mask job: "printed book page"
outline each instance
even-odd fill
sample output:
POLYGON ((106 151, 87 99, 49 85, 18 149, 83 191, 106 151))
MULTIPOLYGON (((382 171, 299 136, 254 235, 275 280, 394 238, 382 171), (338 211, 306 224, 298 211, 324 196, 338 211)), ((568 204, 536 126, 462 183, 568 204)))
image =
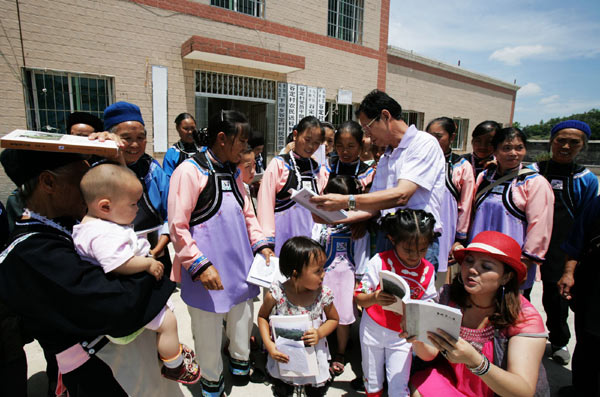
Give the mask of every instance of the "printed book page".
POLYGON ((327 222, 331 223, 343 220, 347 218, 346 212, 342 210, 336 211, 328 211, 317 208, 316 205, 309 201, 311 197, 318 195, 314 192, 303 187, 300 191, 293 189, 288 190, 291 194, 291 199, 302 206, 307 209, 312 213, 318 216, 327 222))
POLYGON ((437 332, 438 328, 443 330, 458 340, 460 333, 460 327, 462 319, 462 312, 458 309, 428 301, 410 300, 405 307, 406 312, 404 317, 405 321, 405 330, 411 336, 416 335, 418 340, 432 345, 427 336, 427 332, 437 332))
POLYGON ((257 254, 254 259, 247 277, 247 282, 263 287, 269 288, 274 281, 279 281, 283 282, 287 279, 280 273, 279 266, 279 258, 271 256, 269 265, 267 267, 266 261, 263 255, 257 254))
POLYGON ((281 376, 296 377, 318 376, 318 368, 316 352, 313 346, 304 346, 302 339, 303 333, 312 327, 312 323, 308 314, 301 315, 286 316, 276 315, 269 317, 272 333, 277 349, 281 352, 288 355, 290 359, 288 363, 278 363, 281 376))
POLYGON ((381 289, 385 292, 394 296, 398 299, 394 304, 381 307, 385 310, 392 311, 402 315, 403 313, 403 303, 410 301, 410 288, 404 279, 400 276, 393 272, 385 270, 383 270, 379 273, 381 289))
POLYGON ((10 133, 0 138, 0 143, 1 147, 27 150, 32 150, 56 152, 63 152, 87 154, 93 154, 101 156, 110 157, 114 156, 118 153, 118 149, 117 145, 114 141, 108 140, 101 142, 97 140, 90 140, 86 137, 55 133, 51 133, 27 130, 15 130, 10 133))

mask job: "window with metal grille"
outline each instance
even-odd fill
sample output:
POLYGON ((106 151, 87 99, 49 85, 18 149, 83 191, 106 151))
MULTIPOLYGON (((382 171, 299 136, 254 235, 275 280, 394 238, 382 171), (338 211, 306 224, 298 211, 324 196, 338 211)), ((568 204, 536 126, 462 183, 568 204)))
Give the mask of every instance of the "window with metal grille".
POLYGON ((251 98, 272 100, 276 100, 276 82, 272 80, 261 79, 242 76, 224 74, 206 71, 196 71, 196 92, 198 93, 230 96, 242 98, 251 98))
POLYGON ((406 124, 410 126, 410 125, 414 124, 417 129, 419 130, 423 130, 424 118, 424 113, 410 110, 406 110, 402 111, 402 118, 406 123, 406 124))
POLYGON ((211 0, 210 5, 216 6, 224 8, 241 13, 261 18, 264 17, 264 6, 265 0, 211 0))
POLYGON ((453 118, 457 128, 456 133, 456 137, 452 144, 452 149, 457 150, 465 150, 468 133, 469 123, 469 119, 457 118, 453 118))
POLYGON ((362 44, 364 4, 364 0, 328 0, 328 36, 358 44, 362 44))
POLYGON ((66 133, 66 126, 68 115, 73 112, 78 111, 88 112, 102 119, 104 109, 114 101, 113 94, 113 78, 111 77, 56 71, 52 71, 33 69, 25 69, 24 74, 26 101, 27 123, 29 129, 56 132, 66 133))
POLYGON ((334 102, 328 101, 326 103, 326 120, 330 122, 337 128, 342 124, 347 121, 354 119, 353 105, 348 105, 338 104, 334 102))

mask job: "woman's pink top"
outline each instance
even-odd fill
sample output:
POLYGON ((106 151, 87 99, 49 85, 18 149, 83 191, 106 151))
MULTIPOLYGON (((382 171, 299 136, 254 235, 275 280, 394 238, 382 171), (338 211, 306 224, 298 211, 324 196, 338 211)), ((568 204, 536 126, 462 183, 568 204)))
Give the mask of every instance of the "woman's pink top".
MULTIPOLYGON (((290 170, 287 165, 281 157, 275 157, 269 164, 262 179, 260 189, 258 195, 257 213, 260 224, 266 237, 273 239, 275 235, 275 206, 276 194, 280 192, 287 182, 290 170)), ((321 193, 327 184, 329 173, 325 167, 321 166, 317 178, 318 193, 321 193)))
POLYGON ((457 204, 458 206, 458 212, 456 230, 456 239, 465 239, 468 232, 475 189, 475 179, 473 169, 471 165, 468 161, 464 160, 453 166, 452 173, 452 181, 460 193, 460 199, 457 204))
MULTIPOLYGON (((411 382, 419 391, 423 397, 433 396, 468 397, 493 397, 494 393, 481 378, 474 374, 463 364, 454 364, 438 356, 433 367, 415 373, 411 378, 411 382)), ((516 323, 500 332, 508 339, 515 336, 547 338, 547 334, 541 316, 528 300, 521 296, 521 312, 516 323)), ((491 324, 481 329, 472 329, 461 326, 460 337, 469 342, 493 363, 494 357, 494 329, 491 324)))

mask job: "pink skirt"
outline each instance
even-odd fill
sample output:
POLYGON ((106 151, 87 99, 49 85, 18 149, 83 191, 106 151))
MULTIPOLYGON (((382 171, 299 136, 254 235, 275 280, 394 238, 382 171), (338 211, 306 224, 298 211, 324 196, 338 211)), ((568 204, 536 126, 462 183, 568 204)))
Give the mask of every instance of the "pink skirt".
POLYGON ((345 256, 336 256, 333 262, 326 268, 326 272, 323 283, 332 290, 334 298, 334 304, 339 316, 339 325, 348 325, 355 322, 355 307, 353 297, 354 297, 355 275, 353 266, 345 256))

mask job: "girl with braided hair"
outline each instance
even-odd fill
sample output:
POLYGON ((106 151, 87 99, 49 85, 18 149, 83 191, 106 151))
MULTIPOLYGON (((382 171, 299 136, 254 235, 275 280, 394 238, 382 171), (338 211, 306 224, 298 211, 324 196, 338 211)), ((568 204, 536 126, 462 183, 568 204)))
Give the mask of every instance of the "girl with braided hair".
POLYGON ((395 296, 381 290, 379 272, 385 270, 393 272, 404 278, 410 288, 410 299, 432 300, 437 297, 435 286, 433 265, 424 258, 429 246, 435 238, 435 219, 432 214, 422 210, 403 209, 387 215, 381 219, 381 227, 394 248, 376 255, 363 268, 357 270, 357 277, 359 281, 355 290, 355 301, 364 308, 360 326, 360 336, 365 387, 367 396, 381 396, 383 392, 383 385, 386 375, 388 384, 388 396, 409 396, 408 383, 412 358, 411 347, 418 353, 430 348, 419 342, 410 343, 400 336, 402 316, 394 312, 385 310, 385 306, 393 304, 396 300, 395 296))

